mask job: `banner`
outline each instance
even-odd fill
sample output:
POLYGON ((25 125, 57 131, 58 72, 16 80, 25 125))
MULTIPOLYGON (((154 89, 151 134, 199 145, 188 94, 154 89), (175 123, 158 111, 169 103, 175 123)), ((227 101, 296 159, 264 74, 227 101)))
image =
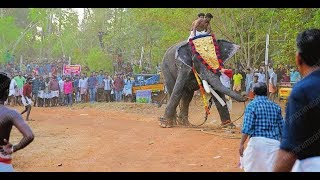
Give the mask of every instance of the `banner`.
POLYGON ((64 65, 63 68, 63 75, 71 75, 72 72, 74 75, 80 75, 81 71, 81 65, 64 65))
POLYGON ((137 90, 136 93, 136 102, 139 103, 151 103, 151 90, 137 90))

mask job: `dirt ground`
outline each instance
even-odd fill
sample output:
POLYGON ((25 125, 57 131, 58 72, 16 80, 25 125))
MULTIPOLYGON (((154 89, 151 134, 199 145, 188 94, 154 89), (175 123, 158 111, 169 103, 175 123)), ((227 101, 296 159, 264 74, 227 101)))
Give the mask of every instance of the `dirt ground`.
MULTIPOLYGON (((35 134, 35 139, 28 147, 14 154, 13 166, 17 172, 59 172, 81 172, 85 171, 96 172, 181 172, 189 171, 194 172, 242 172, 238 167, 239 160, 238 147, 240 140, 240 128, 242 119, 236 122, 237 127, 234 131, 218 129, 219 121, 217 110, 213 107, 207 123, 199 128, 176 127, 164 129, 159 127, 157 118, 163 115, 165 104, 160 109, 156 105, 148 104, 122 103, 98 103, 93 105, 85 104, 76 105, 70 109, 66 107, 44 108, 33 108, 31 114, 32 121, 28 122, 35 134)), ((200 100, 195 100, 191 103, 190 116, 190 121, 195 124, 203 121, 204 108, 200 100)), ((233 103, 233 108, 231 116, 234 121, 243 113, 244 103, 233 103)), ((14 127, 11 142, 17 143, 21 136, 14 127)), ((21 111, 23 107, 18 107, 14 109, 21 111)))

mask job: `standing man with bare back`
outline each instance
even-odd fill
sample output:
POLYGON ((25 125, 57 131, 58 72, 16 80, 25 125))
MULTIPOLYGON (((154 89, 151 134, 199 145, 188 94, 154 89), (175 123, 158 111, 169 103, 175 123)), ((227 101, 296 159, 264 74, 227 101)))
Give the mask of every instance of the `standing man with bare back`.
POLYGON ((205 18, 199 18, 195 23, 193 28, 193 32, 189 37, 189 39, 194 37, 196 36, 208 34, 211 34, 211 26, 210 22, 213 17, 211 13, 207 13, 205 16, 205 18))
POLYGON ((195 25, 198 21, 200 19, 204 19, 205 15, 204 13, 199 13, 198 16, 198 18, 192 22, 191 28, 190 32, 191 30, 190 35, 191 38, 193 34, 193 30, 195 25))
POLYGON ((12 159, 12 154, 15 152, 24 148, 32 142, 34 138, 34 135, 31 129, 22 118, 22 116, 16 111, 8 108, 4 106, 4 102, 7 100, 9 92, 10 79, 5 73, 0 73, 0 172, 13 172, 14 170, 12 164, 11 165, 12 159), (14 145, 10 143, 10 133, 12 129, 12 126, 14 126, 20 131, 23 136, 19 143, 14 145))

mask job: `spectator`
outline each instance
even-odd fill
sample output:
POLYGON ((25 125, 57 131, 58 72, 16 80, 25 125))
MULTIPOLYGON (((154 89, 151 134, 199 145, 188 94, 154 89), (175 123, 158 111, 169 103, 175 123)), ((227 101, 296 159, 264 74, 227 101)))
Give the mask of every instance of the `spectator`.
POLYGON ((279 149, 281 133, 282 127, 284 122, 281 113, 281 108, 276 104, 270 101, 267 97, 267 88, 266 84, 261 82, 256 86, 254 88, 254 92, 255 96, 254 100, 249 103, 245 110, 245 111, 242 129, 242 136, 239 151, 241 159, 241 164, 245 172, 271 172, 276 156, 275 152, 279 149), (249 136, 250 139, 244 152, 244 144, 249 136))
POLYGON ((16 96, 18 91, 17 86, 17 84, 14 78, 13 77, 9 77, 12 78, 10 84, 9 89, 9 93, 8 100, 9 104, 14 105, 15 107, 16 103, 15 94, 16 96))
POLYGON ((253 80, 254 73, 253 72, 251 69, 252 68, 248 68, 246 72, 246 76, 245 83, 247 95, 248 95, 249 89, 250 84, 253 80))
POLYGON ((88 83, 89 94, 90 98, 90 102, 93 103, 95 102, 96 93, 97 81, 97 77, 96 79, 95 74, 96 73, 92 72, 90 77, 89 77, 87 81, 88 83))
POLYGON ((53 107, 57 106, 59 101, 58 102, 59 96, 59 90, 60 92, 59 82, 57 81, 57 77, 54 75, 53 75, 49 83, 49 92, 51 92, 51 99, 52 97, 51 102, 53 107))
POLYGON ((32 95, 34 103, 34 107, 39 106, 38 97, 40 86, 40 82, 39 75, 35 75, 35 77, 33 81, 32 82, 32 95))
POLYGON ((22 76, 22 72, 20 71, 16 77, 13 78, 15 79, 17 86, 18 92, 17 96, 18 95, 16 98, 17 103, 20 105, 21 105, 21 98, 23 91, 23 87, 26 82, 26 79, 22 76))
POLYGON ((259 77, 258 75, 254 75, 253 79, 254 80, 250 82, 249 85, 248 91, 246 93, 249 99, 252 100, 254 99, 254 95, 255 96, 253 91, 255 86, 257 86, 259 82, 258 81, 259 77))
POLYGON ((71 82, 70 77, 66 77, 66 81, 64 83, 63 88, 66 99, 66 106, 68 106, 68 104, 71 108, 72 104, 72 94, 73 90, 72 81, 71 82))
POLYGON ((234 85, 233 87, 233 91, 235 91, 239 93, 241 92, 241 81, 243 78, 241 74, 240 74, 238 70, 235 70, 235 74, 233 76, 234 85))
POLYGON ((75 102, 80 102, 80 95, 79 80, 80 82, 79 76, 80 75, 76 74, 73 82, 74 92, 74 94, 75 98, 74 96, 75 102))
POLYGON ((104 81, 104 87, 106 102, 110 102, 111 100, 111 96, 112 82, 113 84, 111 77, 107 74, 109 73, 106 73, 105 78, 103 81, 104 81))
POLYGON ((62 76, 62 79, 58 82, 59 84, 60 93, 59 94, 60 104, 61 106, 65 105, 65 102, 64 89, 65 76, 62 76))
POLYGON ((290 81, 291 83, 295 83, 298 82, 301 78, 300 74, 297 70, 296 68, 291 68, 290 73, 290 81))
POLYGON ((102 98, 103 100, 105 96, 104 93, 104 80, 103 82, 105 75, 104 77, 103 72, 104 71, 100 70, 100 74, 97 77, 97 101, 100 101, 98 102, 102 101, 102 98))
POLYGON ((82 102, 86 102, 86 97, 88 89, 87 77, 86 79, 85 75, 84 73, 79 81, 79 85, 80 91, 81 100, 82 102))
POLYGON ((320 45, 320 29, 310 29, 300 33, 297 37, 296 42, 297 47, 296 60, 296 64, 301 74, 304 78, 293 86, 293 88, 289 97, 286 112, 286 122, 283 129, 282 139, 276 162, 274 166, 274 171, 278 172, 282 171, 305 172, 319 172, 320 168, 320 141, 319 136, 320 122, 318 118, 320 115, 320 109, 319 98, 320 86, 319 82, 320 76, 320 53, 319 49, 320 45))
POLYGON ((275 72, 273 70, 270 75, 269 82, 269 94, 270 92, 269 96, 270 100, 274 102, 275 100, 275 99, 277 92, 277 76, 275 72))
POLYGON ((123 80, 119 77, 121 76, 115 76, 115 79, 113 84, 114 88, 114 90, 115 98, 116 102, 120 102, 121 100, 122 92, 124 84, 123 80))

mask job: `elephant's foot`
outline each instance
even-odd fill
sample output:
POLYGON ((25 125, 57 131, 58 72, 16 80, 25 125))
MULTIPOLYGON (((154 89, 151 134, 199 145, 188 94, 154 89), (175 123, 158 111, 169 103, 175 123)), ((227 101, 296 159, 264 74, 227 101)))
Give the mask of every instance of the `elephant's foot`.
POLYGON ((179 116, 178 119, 178 121, 177 121, 180 125, 187 126, 191 126, 191 125, 188 119, 188 116, 179 116))
POLYGON ((159 123, 160 127, 165 128, 171 128, 173 125, 173 120, 166 119, 162 117, 160 117, 159 120, 160 122, 159 123))
POLYGON ((232 122, 231 120, 227 120, 221 123, 222 128, 226 128, 235 129, 236 127, 232 122))

